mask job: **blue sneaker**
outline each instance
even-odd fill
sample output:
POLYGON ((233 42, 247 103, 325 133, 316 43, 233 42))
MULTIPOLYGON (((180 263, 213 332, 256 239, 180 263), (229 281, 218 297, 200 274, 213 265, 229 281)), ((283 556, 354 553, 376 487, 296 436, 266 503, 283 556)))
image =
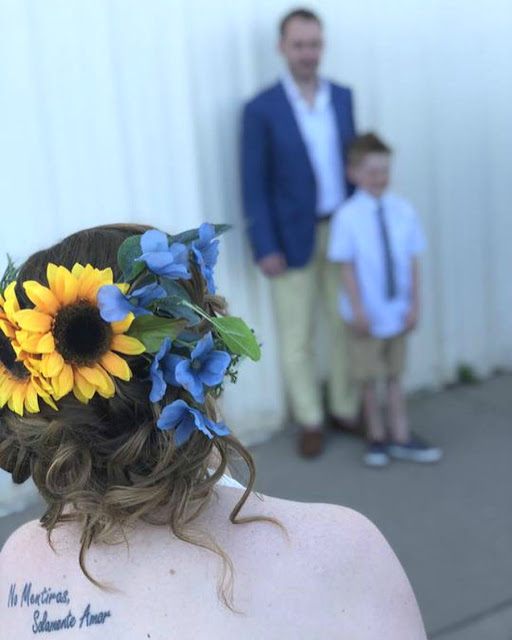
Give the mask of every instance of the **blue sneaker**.
POLYGON ((412 435, 407 443, 388 442, 387 451, 392 458, 402 460, 423 463, 433 463, 437 462, 442 458, 443 454, 441 449, 430 445, 421 439, 412 435))
POLYGON ((363 460, 366 465, 376 467, 381 467, 386 466, 389 462, 389 457, 385 443, 378 441, 368 442, 367 447, 363 456, 363 460))

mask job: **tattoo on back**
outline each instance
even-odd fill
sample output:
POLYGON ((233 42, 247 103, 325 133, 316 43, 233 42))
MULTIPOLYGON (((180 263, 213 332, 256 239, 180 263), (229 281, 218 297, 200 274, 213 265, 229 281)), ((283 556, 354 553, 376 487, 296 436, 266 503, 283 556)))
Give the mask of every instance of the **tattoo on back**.
POLYGON ((32 634, 41 634, 67 630, 75 628, 82 629, 104 625, 112 615, 110 610, 93 610, 89 602, 80 613, 75 614, 72 609, 71 595, 68 590, 45 587, 40 590, 36 589, 31 582, 26 582, 20 587, 15 583, 11 583, 6 604, 8 608, 20 608, 30 610, 32 614, 32 634), (59 611, 56 615, 54 605, 59 606, 59 611), (51 615, 47 608, 52 607, 51 615))

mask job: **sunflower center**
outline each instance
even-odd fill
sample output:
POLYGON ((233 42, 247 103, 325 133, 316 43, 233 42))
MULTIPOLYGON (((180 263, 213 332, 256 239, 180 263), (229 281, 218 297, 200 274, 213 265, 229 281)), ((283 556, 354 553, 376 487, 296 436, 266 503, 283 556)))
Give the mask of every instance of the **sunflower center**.
POLYGON ((56 349, 62 356, 66 362, 80 365, 90 366, 100 358, 109 348, 112 337, 112 330, 110 324, 101 318, 98 308, 85 301, 81 301, 74 304, 61 308, 54 319, 53 332, 56 349))
POLYGON ((30 374, 22 362, 18 361, 16 358, 16 354, 9 339, 0 331, 0 361, 13 377, 23 380, 28 378, 30 374))

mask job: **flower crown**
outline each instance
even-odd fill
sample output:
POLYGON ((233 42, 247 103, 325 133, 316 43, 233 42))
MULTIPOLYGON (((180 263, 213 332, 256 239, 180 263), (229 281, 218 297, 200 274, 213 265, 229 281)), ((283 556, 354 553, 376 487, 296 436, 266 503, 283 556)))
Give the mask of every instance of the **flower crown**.
POLYGON ((142 356, 147 364, 139 378, 151 382, 149 400, 156 404, 163 399, 168 385, 182 388, 184 399, 178 399, 163 407, 156 425, 161 430, 174 429, 174 442, 179 446, 197 429, 210 438, 229 433, 224 423, 211 421, 202 410, 207 393, 220 394, 225 375, 236 381, 236 366, 243 355, 258 361, 260 349, 253 333, 241 318, 228 316, 212 316, 192 301, 181 281, 192 279, 193 269, 200 271, 209 295, 215 292, 213 272, 218 253, 218 236, 229 227, 204 223, 198 228, 173 237, 154 229, 127 238, 118 249, 118 262, 124 281, 114 283, 112 269, 97 269, 90 265, 75 264, 72 269, 49 263, 46 272, 48 287, 36 281, 26 281, 20 284, 34 308, 21 309, 16 296, 16 272, 10 260, 0 288, 0 405, 20 415, 39 412, 41 400, 57 411, 59 400, 72 392, 80 402, 87 403, 96 393, 105 398, 114 396, 116 389, 113 378, 129 381, 133 375, 127 356, 142 356), (209 330, 199 332, 195 326, 206 322, 209 330))

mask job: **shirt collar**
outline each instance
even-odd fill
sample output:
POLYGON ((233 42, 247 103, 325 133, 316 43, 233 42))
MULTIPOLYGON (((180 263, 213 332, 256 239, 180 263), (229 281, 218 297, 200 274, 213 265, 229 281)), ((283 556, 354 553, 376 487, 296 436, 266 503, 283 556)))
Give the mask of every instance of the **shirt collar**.
POLYGON ((300 90, 288 69, 283 72, 282 81, 287 96, 294 107, 299 107, 306 108, 310 110, 323 109, 330 103, 331 97, 331 85, 324 77, 318 77, 318 86, 316 92, 314 101, 312 107, 307 103, 300 92, 300 90))
POLYGON ((380 203, 385 204, 388 199, 390 192, 387 188, 378 199, 375 196, 361 188, 357 188, 354 195, 363 201, 371 205, 372 206, 376 206, 380 203))

